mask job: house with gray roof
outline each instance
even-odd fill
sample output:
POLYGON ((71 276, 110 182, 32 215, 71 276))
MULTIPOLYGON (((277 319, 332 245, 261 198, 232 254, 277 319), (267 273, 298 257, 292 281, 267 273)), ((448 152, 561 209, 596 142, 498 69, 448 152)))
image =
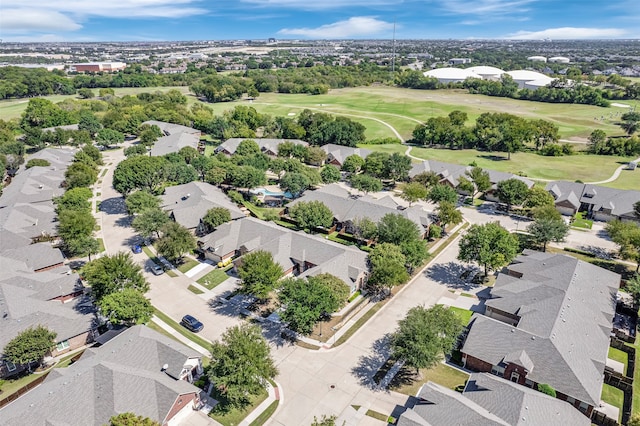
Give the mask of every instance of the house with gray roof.
POLYGON ((556 209, 562 214, 573 215, 579 211, 586 211, 591 219, 602 221, 623 220, 639 221, 634 212, 634 204, 640 201, 640 191, 632 190, 622 190, 596 185, 565 181, 555 181, 547 183, 546 190, 554 197, 556 209))
POLYGON ((556 390, 558 398, 568 402, 589 417, 599 404, 616 303, 616 295, 621 279, 620 275, 565 255, 526 251, 498 277, 486 303, 485 315, 474 314, 468 328, 468 334, 461 350, 465 367, 479 372, 490 372, 518 384, 533 388, 542 383, 548 384, 556 390))
POLYGON ((142 124, 154 125, 159 127, 164 136, 160 137, 153 145, 150 152, 150 156, 162 156, 180 151, 181 148, 188 147, 198 149, 201 135, 201 131, 186 126, 153 120, 149 120, 142 124))
POLYGON ((357 155, 364 159, 373 152, 369 150, 362 148, 355 148, 341 145, 331 144, 326 144, 320 147, 322 149, 327 153, 327 158, 325 163, 334 165, 341 168, 346 158, 352 155, 357 155))
POLYGON ((229 156, 234 155, 241 142, 245 140, 252 140, 256 142, 263 153, 269 156, 274 157, 278 155, 278 148, 280 144, 287 142, 307 147, 309 144, 304 141, 296 139, 284 139, 262 138, 230 138, 215 148, 215 153, 222 153, 229 156))
POLYGON ((16 425, 47 426, 52 425, 79 426, 108 424, 111 417, 124 412, 131 412, 151 419, 163 425, 180 425, 192 411, 200 406, 201 390, 192 384, 194 377, 202 373, 201 355, 181 343, 168 338, 145 326, 139 325, 126 330, 102 346, 87 349, 75 363, 65 369, 53 369, 42 384, 0 410, 3 425, 11 426, 16 425))
POLYGON ((368 273, 367 254, 359 249, 333 242, 315 235, 310 235, 300 231, 296 232, 271 223, 249 217, 244 219, 230 222, 222 225, 213 232, 199 239, 199 248, 205 256, 216 263, 231 258, 236 258, 233 264, 240 265, 244 254, 257 250, 264 250, 272 254, 274 261, 281 265, 284 271, 284 276, 292 274, 301 277, 312 276, 323 273, 329 273, 339 278, 347 284, 353 293, 365 284, 368 273))
POLYGON ((512 426, 541 425, 560 425, 587 426, 591 424, 589 419, 565 402, 536 391, 486 373, 476 373, 471 375, 462 394, 434 383, 430 382, 422 386, 417 395, 418 401, 416 405, 401 415, 397 422, 397 426, 440 426, 463 425, 512 426))
POLYGON ((245 214, 218 188, 210 184, 198 181, 194 181, 186 184, 167 187, 162 197, 161 208, 169 213, 175 221, 193 232, 197 235, 202 235, 206 230, 204 225, 201 220, 210 208, 224 208, 230 211, 232 220, 236 220, 245 217, 245 214))
POLYGON ((200 135, 201 131, 194 129, 190 127, 178 124, 160 121, 154 120, 149 120, 142 123, 151 126, 155 125, 160 128, 161 132, 166 136, 174 134, 183 133, 190 133, 200 135))
POLYGON ((377 199, 370 195, 362 195, 354 194, 337 184, 331 184, 312 191, 307 191, 299 198, 286 205, 289 208, 301 202, 320 201, 331 210, 337 223, 337 229, 342 232, 354 233, 354 224, 357 219, 368 218, 376 223, 387 214, 398 214, 414 222, 423 237, 427 234, 430 225, 432 213, 425 211, 423 207, 416 205, 409 207, 404 206, 398 203, 390 196, 385 196, 377 199))

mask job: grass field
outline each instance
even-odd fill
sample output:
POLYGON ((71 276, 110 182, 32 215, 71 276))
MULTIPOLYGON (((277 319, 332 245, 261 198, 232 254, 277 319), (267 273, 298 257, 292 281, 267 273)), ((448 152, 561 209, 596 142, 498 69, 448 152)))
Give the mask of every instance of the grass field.
POLYGON ((623 409, 624 395, 623 391, 612 386, 604 383, 601 396, 601 400, 618 408, 619 408, 619 421, 622 414, 623 409))
POLYGON ((408 395, 415 396, 417 392, 424 383, 431 381, 451 389, 454 389, 456 386, 464 384, 469 377, 469 375, 461 371, 439 362, 435 367, 428 369, 420 369, 420 380, 405 380, 401 377, 403 371, 406 371, 407 375, 415 373, 415 369, 403 368, 399 374, 392 380, 391 389, 398 392, 408 395))

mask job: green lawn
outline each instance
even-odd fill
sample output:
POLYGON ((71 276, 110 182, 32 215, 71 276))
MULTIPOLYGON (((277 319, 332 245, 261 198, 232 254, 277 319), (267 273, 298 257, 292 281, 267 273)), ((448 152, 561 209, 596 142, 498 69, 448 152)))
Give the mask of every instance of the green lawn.
POLYGON ((635 348, 636 354, 635 358, 636 367, 634 371, 633 391, 632 410, 632 414, 636 414, 640 413, 640 368, 637 367, 640 366, 640 343, 639 339, 636 339, 636 343, 632 344, 626 343, 631 347, 635 348))
POLYGON ((190 270, 196 266, 201 263, 194 259, 188 258, 185 258, 182 264, 177 267, 179 268, 177 268, 180 272, 185 273, 190 270))
POLYGON ((191 332, 162 312, 155 308, 154 309, 154 313, 158 318, 177 331, 177 332, 195 343, 208 350, 210 350, 211 346, 211 342, 191 332))
POLYGON ((253 421, 251 422, 249 426, 262 426, 275 412, 279 404, 279 400, 275 400, 253 421))
POLYGON ((591 229, 593 225, 593 221, 585 218, 586 214, 585 212, 578 212, 575 216, 571 226, 576 228, 591 229))
POLYGON ((105 249, 104 242, 102 238, 96 238, 97 242, 98 240, 99 247, 98 252, 100 253, 105 251, 105 249))
POLYGON ((612 386, 607 384, 603 384, 601 399, 605 402, 619 408, 619 417, 618 421, 622 420, 621 419, 623 409, 624 397, 624 393, 623 391, 612 386))
POLYGON ((612 182, 605 184, 605 186, 611 187, 619 189, 632 190, 638 190, 640 187, 640 167, 635 170, 623 170, 620 175, 619 178, 612 182))
POLYGON ((204 292, 198 288, 192 285, 189 285, 187 289, 195 294, 203 294, 204 292))
POLYGON ((468 324, 473 314, 473 311, 468 310, 451 306, 449 309, 455 312, 462 320, 463 324, 468 324))
POLYGON ((390 388, 395 391, 408 395, 415 396, 422 385, 429 381, 434 382, 451 389, 455 389, 456 386, 464 384, 469 377, 469 375, 461 371, 439 362, 436 366, 430 369, 421 369, 420 374, 421 378, 418 380, 404 380, 400 377, 403 370, 411 374, 415 373, 415 369, 411 368, 403 368, 393 381, 390 388))
POLYGON ((626 374, 627 369, 628 357, 627 353, 621 350, 611 347, 609 347, 608 358, 622 363, 623 365, 624 363, 624 374, 626 374))
MULTIPOLYGON (((212 418, 224 426, 236 426, 240 424, 241 421, 269 396, 266 389, 256 396, 250 396, 251 403, 243 409, 232 409, 226 412, 219 412, 214 410, 208 415, 212 418)), ((220 397, 212 393, 213 398, 217 399, 220 397)))
POLYGON ((210 272, 196 281, 200 284, 210 290, 225 281, 229 276, 226 272, 233 265, 228 265, 230 266, 221 269, 217 268, 210 272))

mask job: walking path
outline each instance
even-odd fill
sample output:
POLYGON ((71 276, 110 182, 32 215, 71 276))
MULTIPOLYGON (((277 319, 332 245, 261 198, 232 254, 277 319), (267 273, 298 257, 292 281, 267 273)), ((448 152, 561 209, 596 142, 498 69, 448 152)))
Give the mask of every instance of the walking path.
MULTIPOLYGON (((588 184, 592 184, 594 185, 607 183, 615 181, 620 175, 623 170, 628 167, 626 163, 623 165, 619 166, 614 172, 611 177, 605 180, 600 181, 596 182, 587 182, 588 184)), ((640 157, 632 161, 637 163, 640 162, 640 157)))

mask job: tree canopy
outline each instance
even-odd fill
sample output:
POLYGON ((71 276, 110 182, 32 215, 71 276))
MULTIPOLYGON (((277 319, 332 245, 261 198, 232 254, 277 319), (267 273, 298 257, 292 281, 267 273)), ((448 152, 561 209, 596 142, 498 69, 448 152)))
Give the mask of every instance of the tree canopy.
POLYGON ((296 221, 301 228, 306 229, 313 229, 319 227, 329 228, 333 223, 334 216, 330 209, 325 204, 320 201, 301 201, 289 208, 289 216, 296 221))
POLYGON ((543 251, 546 251, 547 244, 552 241, 555 242, 563 242, 569 231, 569 227, 562 218, 558 219, 538 218, 528 226, 527 230, 536 242, 543 245, 543 251))
POLYGON ((273 256, 269 252, 261 250, 257 250, 244 255, 238 268, 238 274, 241 280, 241 287, 244 292, 255 296, 262 299, 266 298, 271 291, 276 287, 276 283, 281 277, 284 271, 280 265, 273 260, 273 256))
POLYGON ((497 222, 492 222, 482 225, 473 224, 461 239, 459 245, 460 249, 458 259, 467 262, 475 262, 484 267, 484 273, 487 277, 489 269, 497 269, 510 263, 517 255, 519 248, 519 244, 517 238, 511 234, 497 222))
POLYGON ((3 350, 3 355, 11 362, 17 365, 29 365, 36 362, 39 364, 46 354, 52 349, 55 344, 56 333, 41 325, 34 327, 30 327, 20 333, 6 344, 3 350))
POLYGON ((131 253, 119 252, 113 255, 108 255, 92 261, 88 263, 82 268, 81 275, 91 287, 91 292, 94 298, 98 303, 106 296, 117 291, 121 291, 127 288, 132 288, 144 293, 148 290, 149 286, 142 274, 142 270, 140 266, 134 262, 131 253))
POLYGON ((127 210, 130 215, 141 213, 146 210, 151 209, 159 209, 161 200, 156 196, 152 194, 145 190, 139 190, 127 196, 125 202, 127 210))
POLYGON ((98 303, 101 313, 113 324, 122 324, 126 325, 145 324, 150 320, 154 313, 153 308, 149 300, 145 298, 141 292, 133 288, 126 288, 121 291, 117 291, 104 296, 98 303))
POLYGON ((528 195, 528 186, 522 181, 516 178, 512 178, 499 182, 497 185, 497 189, 496 194, 499 200, 507 205, 507 211, 509 211, 512 206, 522 204, 528 195))
POLYGON ((202 219, 203 224, 207 227, 207 230, 211 231, 221 225, 230 221, 231 221, 231 215, 229 210, 225 208, 221 207, 216 207, 208 210, 205 215, 202 219))
POLYGON ((181 261, 184 254, 197 248, 197 244, 195 236, 185 227, 173 221, 170 221, 161 228, 160 232, 162 236, 157 242, 157 249, 159 254, 172 261, 181 261))
POLYGON ((404 283, 410 278, 406 268, 407 261, 405 256, 397 245, 389 243, 379 243, 373 248, 369 254, 369 262, 371 266, 371 272, 368 283, 375 288, 387 290, 394 286, 404 283))
POLYGON ((144 210, 132 220, 132 228, 146 238, 152 236, 154 232, 159 239, 160 237, 160 231, 163 227, 165 225, 171 221, 167 213, 157 208, 153 208, 144 210))
POLYGON ((128 412, 126 413, 122 413, 111 417, 108 426, 161 426, 158 422, 154 421, 147 417, 140 416, 133 413, 128 412))

